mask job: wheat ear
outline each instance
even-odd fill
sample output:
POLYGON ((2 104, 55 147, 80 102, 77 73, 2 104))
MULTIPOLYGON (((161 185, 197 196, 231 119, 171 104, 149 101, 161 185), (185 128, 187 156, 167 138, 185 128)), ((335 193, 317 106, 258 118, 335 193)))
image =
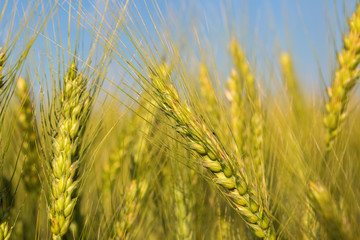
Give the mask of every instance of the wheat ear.
MULTIPOLYGON (((193 212, 195 203, 194 199, 195 200, 191 190, 194 185, 192 182, 195 176, 195 172, 188 168, 178 172, 177 176, 175 176, 174 180, 172 187, 174 194, 174 199, 173 210, 175 218, 176 223, 175 232, 176 239, 181 240, 188 240, 193 239, 193 231, 194 218, 193 212)), ((180 166, 179 162, 176 162, 174 166, 177 170, 185 166, 180 166)), ((178 145, 177 143, 174 144, 178 145)), ((191 158, 191 156, 188 157, 191 158)))
POLYGON ((247 60, 244 52, 237 42, 234 39, 231 43, 231 52, 235 66, 239 76, 243 80, 238 80, 239 82, 243 82, 245 93, 244 97, 247 97, 247 99, 243 99, 243 101, 247 100, 251 113, 249 130, 247 139, 242 141, 246 141, 248 154, 250 154, 252 158, 252 164, 248 163, 251 168, 254 175, 257 181, 257 183, 261 191, 263 191, 263 195, 266 199, 266 188, 264 176, 264 168, 263 145, 264 134, 263 133, 264 123, 264 119, 261 100, 257 89, 255 85, 255 78, 254 74, 250 71, 250 66, 247 60))
POLYGON ((120 144, 110 153, 109 159, 104 165, 102 176, 102 182, 101 189, 104 195, 104 199, 108 199, 111 197, 111 193, 118 175, 121 168, 121 163, 123 159, 128 153, 129 148, 133 142, 133 132, 130 132, 125 129, 120 133, 118 143, 120 144))
POLYGON ((236 153, 242 156, 246 156, 246 144, 247 139, 246 128, 245 124, 246 118, 244 113, 245 107, 245 102, 243 98, 243 82, 238 73, 235 69, 233 69, 227 82, 228 90, 226 93, 226 95, 230 103, 231 128, 235 141, 236 145, 235 149, 236 153))
MULTIPOLYGON (((9 217, 11 201, 12 196, 10 196, 11 192, 9 188, 10 185, 3 176, 1 176, 0 183, 0 240, 8 240, 10 239, 13 227, 9 225, 9 217)), ((4 52, 2 48, 0 48, 0 96, 1 102, 3 98, 3 87, 5 83, 4 81, 5 75, 3 74, 3 70, 5 63, 6 57, 4 52)), ((0 114, 3 114, 3 103, 2 101, 0 104, 1 109, 0 114)), ((3 160, 4 159, 0 159, 0 164, 1 170, 2 172, 3 160)), ((4 118, 0 115, 0 119, 4 118)), ((1 119, 0 122, 2 122, 1 119)), ((3 157, 3 155, 0 156, 3 157)), ((1 143, 1 138, 0 141, 1 143)))
POLYGON ((33 111, 28 85, 25 79, 19 77, 17 84, 16 92, 19 100, 21 101, 21 106, 18 121, 21 129, 26 135, 23 143, 22 150, 25 156, 25 160, 23 168, 23 181, 26 188, 29 193, 33 191, 37 192, 40 188, 40 183, 38 175, 38 169, 39 165, 36 148, 36 137, 34 127, 34 122, 33 111))
POLYGON ((52 142, 53 150, 53 159, 51 163, 51 197, 49 209, 49 216, 54 240, 59 240, 66 233, 71 222, 72 215, 77 199, 74 195, 79 184, 79 180, 75 180, 76 173, 79 163, 79 153, 81 140, 87 116, 91 106, 89 96, 86 91, 86 82, 82 75, 78 73, 75 62, 73 62, 67 74, 64 79, 64 84, 60 102, 60 109, 57 115, 59 128, 54 137, 52 142))
POLYGON ((114 182, 120 167, 124 161, 125 158, 129 158, 131 162, 130 171, 131 182, 129 186, 125 188, 122 200, 123 200, 119 215, 115 221, 114 228, 114 235, 112 239, 126 239, 131 237, 131 233, 129 232, 141 209, 144 206, 143 201, 144 197, 148 194, 149 186, 148 188, 149 183, 146 177, 147 172, 146 169, 150 160, 154 157, 149 145, 145 138, 141 135, 149 136, 154 124, 155 119, 151 110, 153 107, 153 103, 147 100, 147 94, 145 93, 142 97, 138 111, 131 119, 132 127, 127 127, 121 132, 120 145, 115 149, 109 162, 110 175, 106 171, 104 172, 113 185, 114 182))
POLYGON ((202 157, 202 165, 212 174, 212 178, 214 182, 229 199, 233 207, 241 216, 257 237, 269 239, 274 239, 275 235, 273 231, 268 209, 264 208, 260 198, 258 196, 257 191, 249 181, 244 170, 235 171, 232 166, 236 161, 225 150, 215 135, 211 132, 203 121, 195 116, 187 106, 181 103, 177 92, 173 86, 166 83, 154 70, 150 77, 154 93, 154 97, 161 110, 165 113, 168 118, 173 119, 176 123, 176 130, 187 142, 192 150, 202 157))
POLYGON ((325 105, 326 110, 326 114, 324 118, 324 123, 327 130, 326 137, 326 153, 328 154, 332 147, 334 141, 340 130, 340 125, 346 117, 346 109, 350 92, 354 88, 359 76, 359 71, 358 67, 360 60, 360 4, 357 4, 356 12, 353 13, 352 18, 349 19, 349 23, 350 31, 348 35, 344 35, 343 40, 343 48, 337 57, 339 66, 336 68, 335 77, 330 87, 327 88, 328 100, 325 105))
POLYGON ((23 78, 19 78, 16 87, 16 93, 20 103, 20 107, 18 119, 19 126, 24 135, 24 138, 22 146, 22 151, 24 155, 24 161, 22 169, 22 180, 24 184, 27 195, 27 199, 21 219, 22 221, 23 234, 28 238, 34 238, 36 229, 34 226, 34 222, 36 222, 38 209, 37 208, 39 198, 39 194, 41 187, 41 183, 39 178, 40 166, 39 158, 37 153, 34 115, 33 110, 30 93, 27 81, 23 78))
POLYGON ((350 231, 348 231, 340 210, 331 195, 326 188, 322 185, 318 183, 316 184, 310 181, 309 188, 309 199, 314 211, 320 222, 322 227, 324 228, 329 238, 334 240, 337 239, 352 239, 349 235, 350 231))
POLYGON ((215 90, 210 77, 208 69, 205 63, 201 63, 203 64, 200 64, 200 73, 198 79, 200 86, 200 93, 201 97, 205 102, 204 106, 205 110, 205 113, 209 116, 211 120, 213 120, 215 126, 214 127, 219 124, 220 118, 221 118, 220 113, 216 107, 218 103, 215 90))
POLYGON ((318 220, 316 218, 315 213, 313 209, 309 200, 310 199, 306 199, 306 204, 304 210, 303 208, 304 213, 301 219, 301 222, 303 229, 301 236, 302 240, 309 240, 318 238, 319 230, 320 225, 319 224, 318 220))
POLYGON ((148 189, 148 185, 146 181, 134 179, 129 186, 125 190, 125 192, 123 200, 123 204, 120 210, 119 219, 115 223, 114 231, 116 235, 112 239, 120 240, 121 239, 129 239, 130 235, 128 231, 132 225, 141 210, 140 206, 141 206, 140 202, 146 194, 148 189))
POLYGON ((280 55, 280 61, 283 79, 285 86, 293 108, 296 115, 297 116, 301 117, 302 110, 304 105, 303 99, 297 78, 295 72, 292 58, 290 54, 285 52, 280 55))

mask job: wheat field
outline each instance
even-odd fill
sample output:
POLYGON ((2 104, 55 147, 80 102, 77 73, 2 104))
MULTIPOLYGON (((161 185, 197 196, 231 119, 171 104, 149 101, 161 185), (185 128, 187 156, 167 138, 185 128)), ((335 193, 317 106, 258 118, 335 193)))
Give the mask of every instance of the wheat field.
POLYGON ((59 240, 82 239, 217 239, 265 240, 286 239, 360 239, 360 118, 358 85, 360 56, 360 2, 347 0, 326 1, 322 4, 297 1, 226 1, 106 0, 94 1, 50 0, 18 1, 2 0, 0 7, 0 240, 21 239, 46 239, 59 240), (253 6, 263 13, 275 6, 282 6, 285 17, 297 11, 301 19, 295 24, 290 17, 279 20, 280 10, 273 10, 274 17, 260 15, 259 25, 254 25, 253 6), (301 6, 311 6, 320 11, 314 15, 323 21, 314 21, 312 27, 305 24, 312 21, 301 6), (327 25, 326 36, 321 36, 325 29, 316 29, 319 23, 327 25))

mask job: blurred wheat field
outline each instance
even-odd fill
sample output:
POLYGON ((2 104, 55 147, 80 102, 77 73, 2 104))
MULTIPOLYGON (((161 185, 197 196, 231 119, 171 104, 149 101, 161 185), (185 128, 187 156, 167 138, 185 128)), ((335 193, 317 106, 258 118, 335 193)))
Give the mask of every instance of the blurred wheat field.
MULTIPOLYGON (((269 41, 262 31, 266 26, 251 31, 252 14, 245 16, 248 8, 241 8, 240 22, 235 7, 257 4, 249 1, 199 2, 154 0, 84 1, 46 1, 14 2, 6 0, 0 2, 0 157, 0 240, 21 239, 48 239, 59 240, 82 239, 268 239, 360 239, 360 189, 359 184, 360 164, 358 87, 360 55, 360 4, 356 1, 326 1, 323 7, 329 28, 326 45, 331 45, 326 59, 311 39, 321 40, 304 26, 304 31, 312 48, 313 60, 299 59, 309 57, 304 49, 293 50, 297 45, 291 46, 291 36, 283 43, 277 15, 274 19, 279 41, 269 41), (214 5, 213 11, 202 20, 200 9, 204 10, 214 5), (306 68, 306 60, 311 63, 319 77, 306 68)), ((264 4, 260 9, 266 10, 268 5, 264 4)))

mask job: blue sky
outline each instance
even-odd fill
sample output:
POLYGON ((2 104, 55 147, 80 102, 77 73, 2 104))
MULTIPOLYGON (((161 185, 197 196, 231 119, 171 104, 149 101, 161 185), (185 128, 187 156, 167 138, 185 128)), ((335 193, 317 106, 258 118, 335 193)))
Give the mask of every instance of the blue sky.
MULTIPOLYGON (((276 55, 281 51, 288 50, 293 54, 297 72, 306 87, 314 87, 320 85, 322 76, 327 83, 331 77, 331 71, 334 65, 334 53, 335 43, 337 50, 341 45, 341 34, 346 28, 345 15, 350 14, 355 5, 355 0, 246 0, 158 0, 157 2, 167 22, 174 30, 176 37, 187 36, 190 40, 194 35, 194 27, 200 32, 204 40, 213 51, 217 67, 225 72, 229 69, 228 42, 233 33, 246 49, 250 58, 261 68, 277 63, 276 55), (319 76, 319 66, 323 74, 319 76), (266 58, 267 63, 261 63, 266 58)), ((60 23, 60 29, 63 34, 63 41, 66 40, 68 17, 64 10, 59 10, 57 17, 60 23)), ((147 25, 151 23, 143 0, 134 0, 147 25)), ((15 1, 19 10, 28 4, 28 0, 20 0, 16 1, 10 0, 5 19, 12 15, 11 10, 15 1)), ((93 5, 101 9, 102 0, 83 0, 83 6, 94 14, 93 5)), ((90 44, 90 35, 84 31, 82 37, 84 49, 90 44)), ((153 0, 147 0, 152 15, 156 17, 156 13, 152 7, 153 0)), ((192 40, 188 48, 197 47, 192 40)), ((72 31, 76 32, 76 27, 72 25, 72 31)), ((49 27, 50 32, 58 29, 49 27)), ((76 37, 72 37, 73 45, 76 37)))
MULTIPOLYGON (((281 51, 290 51, 294 58, 298 74, 306 87, 322 87, 322 79, 329 84, 331 77, 331 72, 334 66, 334 50, 341 47, 341 35, 346 29, 346 15, 351 14, 355 7, 355 1, 351 0, 253 0, 244 1, 240 0, 229 0, 167 1, 157 1, 163 11, 168 13, 175 23, 181 19, 185 26, 189 26, 191 21, 206 37, 214 51, 217 66, 232 64, 224 60, 228 54, 228 41, 233 33, 247 50, 249 58, 254 55, 259 69, 264 67, 260 62, 265 56, 271 64, 277 65, 277 54, 281 51)), ((191 32, 191 28, 183 30, 183 33, 191 32)))

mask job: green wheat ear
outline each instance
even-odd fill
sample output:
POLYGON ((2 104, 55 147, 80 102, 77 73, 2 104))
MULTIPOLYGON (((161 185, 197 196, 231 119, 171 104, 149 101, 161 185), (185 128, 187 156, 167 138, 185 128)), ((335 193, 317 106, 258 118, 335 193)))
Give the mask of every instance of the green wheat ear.
POLYGON ((230 97, 238 101, 233 102, 231 107, 233 110, 233 118, 239 117, 240 123, 233 124, 237 132, 235 134, 242 137, 242 139, 238 140, 243 146, 244 151, 242 152, 243 156, 251 156, 251 161, 244 162, 251 171, 256 179, 258 189, 263 192, 262 195, 266 198, 266 185, 264 175, 265 175, 264 162, 264 150, 263 146, 264 138, 264 113, 262 103, 255 82, 255 75, 252 73, 250 65, 246 58, 245 53, 239 44, 234 40, 231 41, 230 48, 232 57, 236 68, 231 75, 230 79, 229 86, 233 93, 230 97), (245 119, 244 114, 245 116, 246 106, 250 110, 251 116, 247 119, 245 119), (244 121, 249 122, 247 129, 243 129, 244 127, 239 124, 244 124, 244 121), (237 131, 244 131, 248 130, 247 135, 237 131), (239 92, 239 96, 235 97, 235 90, 239 92), (238 106, 233 106, 234 104, 238 104, 238 106))
POLYGON ((228 154, 219 140, 209 129, 206 124, 191 111, 189 107, 181 103, 178 93, 173 85, 168 84, 162 76, 155 71, 153 71, 150 76, 154 98, 161 110, 165 113, 167 117, 175 121, 174 126, 176 130, 186 141, 193 152, 198 154, 201 158, 201 163, 204 168, 208 169, 214 183, 229 200, 232 206, 242 217, 256 237, 268 239, 275 239, 275 235, 269 215, 269 210, 262 202, 263 197, 259 197, 258 192, 252 183, 256 181, 255 179, 249 179, 245 172, 234 167, 238 161, 228 154))
POLYGON ((34 123, 33 110, 28 85, 25 79, 19 77, 16 88, 16 93, 21 104, 18 120, 21 129, 25 135, 25 138, 23 143, 22 150, 25 156, 25 160, 23 168, 23 181, 26 188, 28 192, 37 191, 40 189, 40 183, 38 175, 38 171, 39 163, 36 148, 36 137, 34 127, 34 123))
POLYGON ((77 199, 75 193, 79 184, 79 180, 75 180, 79 163, 79 152, 83 134, 91 104, 89 95, 86 91, 86 81, 81 73, 78 73, 75 62, 73 62, 65 78, 60 100, 60 108, 57 113, 58 125, 58 129, 53 129, 55 133, 52 144, 53 148, 53 159, 51 163, 51 197, 49 209, 49 216, 54 240, 61 239, 63 235, 67 232, 71 221, 72 215, 77 199))
POLYGON ((280 61, 282 73, 282 75, 290 101, 292 104, 293 109, 298 118, 303 114, 304 103, 304 100, 301 91, 298 80, 296 76, 292 58, 290 54, 285 52, 280 55, 280 61))
POLYGON ((311 203, 315 213, 320 221, 321 225, 325 230, 329 239, 342 239, 346 240, 348 239, 352 239, 344 221, 344 219, 341 214, 340 208, 337 205, 332 197, 328 191, 323 185, 310 182, 309 187, 309 199, 311 203))

